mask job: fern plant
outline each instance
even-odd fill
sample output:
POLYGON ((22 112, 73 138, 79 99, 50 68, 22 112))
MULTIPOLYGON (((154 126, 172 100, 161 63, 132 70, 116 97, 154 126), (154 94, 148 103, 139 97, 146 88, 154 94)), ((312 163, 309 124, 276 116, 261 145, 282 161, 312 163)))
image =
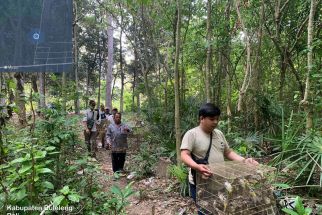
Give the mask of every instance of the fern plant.
POLYGON ((186 167, 183 165, 170 165, 168 168, 168 170, 170 174, 170 176, 175 177, 178 182, 179 182, 180 186, 180 194, 184 197, 187 192, 188 185, 187 181, 188 173, 187 167, 186 167))
POLYGON ((295 199, 295 207, 294 209, 284 208, 281 210, 288 214, 293 215, 310 215, 312 212, 312 208, 305 208, 303 204, 302 200, 298 195, 295 199))

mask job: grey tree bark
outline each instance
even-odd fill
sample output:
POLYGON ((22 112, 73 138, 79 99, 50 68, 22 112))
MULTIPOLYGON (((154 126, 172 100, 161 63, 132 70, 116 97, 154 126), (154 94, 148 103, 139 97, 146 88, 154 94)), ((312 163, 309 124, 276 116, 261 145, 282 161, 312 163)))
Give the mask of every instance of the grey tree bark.
POLYGON ((15 76, 16 82, 16 90, 15 101, 18 107, 18 114, 19 124, 22 126, 26 126, 27 124, 26 115, 25 100, 24 85, 23 77, 21 73, 15 73, 14 78, 15 76))
POLYGON ((106 101, 105 106, 110 109, 112 109, 112 84, 113 62, 113 52, 114 54, 113 45, 113 19, 111 15, 109 15, 108 18, 108 27, 107 31, 108 39, 108 61, 106 75, 106 101))
POLYGON ((210 102, 211 100, 210 87, 210 83, 212 67, 212 35, 211 16, 212 9, 211 2, 213 0, 208 0, 207 3, 207 41, 208 45, 207 52, 206 66, 205 79, 205 84, 206 98, 207 102, 210 102))
POLYGON ((310 74, 312 73, 313 63, 313 49, 312 45, 314 28, 314 16, 316 8, 316 0, 311 0, 310 12, 309 17, 308 26, 307 47, 308 47, 307 60, 307 70, 305 88, 303 100, 301 100, 300 105, 302 105, 306 114, 306 128, 307 132, 313 127, 313 123, 312 112, 309 102, 310 96, 310 74))
POLYGON ((177 17, 176 34, 175 65, 175 82, 174 86, 175 92, 175 128, 176 144, 177 160, 177 164, 181 163, 180 149, 181 143, 181 139, 180 118, 180 100, 179 85, 180 81, 179 76, 179 70, 180 42, 180 37, 181 17, 181 1, 177 0, 177 17))
POLYGON ((37 75, 39 75, 39 97, 40 101, 39 105, 39 109, 47 107, 46 106, 45 89, 45 73, 43 72, 41 72, 37 75))
POLYGON ((123 112, 124 98, 124 81, 125 77, 123 67, 123 60, 122 49, 122 45, 123 27, 123 16, 122 11, 121 4, 119 4, 120 6, 121 15, 120 20, 120 38, 119 36, 120 44, 120 51, 119 55, 120 59, 120 67, 121 85, 120 103, 120 112, 123 112))
POLYGON ((235 4, 237 13, 242 27, 243 33, 245 34, 246 46, 246 50, 247 54, 246 59, 246 65, 244 79, 241 88, 239 92, 239 96, 238 100, 237 109, 239 112, 242 111, 242 103, 248 87, 250 82, 252 72, 251 61, 251 44, 249 35, 247 29, 246 29, 244 21, 239 9, 240 5, 240 1, 238 0, 236 0, 235 4))
POLYGON ((74 7, 74 15, 75 19, 73 25, 73 35, 74 61, 74 65, 75 83, 75 90, 76 96, 74 102, 75 110, 75 114, 79 114, 80 112, 80 108, 79 93, 79 89, 78 70, 78 52, 77 33, 77 24, 78 16, 77 7, 77 3, 75 0, 73 1, 74 7))
POLYGON ((62 93, 62 108, 65 113, 66 111, 66 101, 67 103, 66 96, 66 72, 63 72, 62 77, 62 85, 61 89, 62 93))

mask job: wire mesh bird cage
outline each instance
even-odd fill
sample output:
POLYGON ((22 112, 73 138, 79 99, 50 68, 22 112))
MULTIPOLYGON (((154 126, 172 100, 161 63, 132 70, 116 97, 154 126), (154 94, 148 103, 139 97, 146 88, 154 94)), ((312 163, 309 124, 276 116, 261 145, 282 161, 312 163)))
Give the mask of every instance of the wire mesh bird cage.
POLYGON ((205 178, 201 174, 197 173, 196 181, 197 183, 197 193, 196 200, 198 208, 205 214, 222 215, 274 215, 278 214, 271 184, 273 180, 272 172, 274 171, 274 168, 268 166, 262 165, 255 166, 239 162, 229 161, 213 164, 209 167, 213 171, 213 176, 209 178, 205 178))

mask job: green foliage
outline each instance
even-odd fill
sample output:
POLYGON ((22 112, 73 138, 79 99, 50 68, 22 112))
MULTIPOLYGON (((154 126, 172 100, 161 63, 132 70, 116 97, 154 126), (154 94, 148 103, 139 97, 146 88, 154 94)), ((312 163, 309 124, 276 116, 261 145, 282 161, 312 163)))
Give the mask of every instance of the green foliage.
MULTIPOLYGON (((148 121, 150 125, 151 135, 148 136, 147 141, 158 146, 161 146, 164 150, 161 152, 165 152, 164 156, 171 157, 176 156, 174 125, 174 96, 169 101, 170 106, 165 109, 163 106, 156 106, 152 108, 143 109, 144 113, 147 114, 146 120, 148 121)), ((193 96, 187 98, 185 103, 182 104, 181 112, 184 113, 181 118, 182 136, 183 136, 185 132, 194 127, 198 125, 198 109, 201 103, 197 97, 191 97, 193 96)))
POLYGON ((312 208, 305 208, 303 204, 302 200, 298 195, 295 199, 295 209, 292 210, 288 208, 284 208, 281 210, 288 214, 293 215, 310 215, 312 212, 312 208))
POLYGON ((132 186, 134 182, 131 182, 122 189, 115 185, 114 184, 111 188, 111 197, 104 205, 104 207, 106 207, 110 209, 116 215, 121 214, 125 214, 125 207, 130 204, 129 203, 128 198, 133 195, 138 194, 132 188, 132 186))
POLYGON ((111 214, 116 210, 122 212, 127 204, 127 198, 132 194, 131 185, 127 186, 121 193, 117 192, 117 188, 113 188, 112 192, 102 192, 102 187, 98 181, 101 176, 100 169, 96 162, 87 157, 87 151, 83 142, 78 137, 80 132, 79 127, 80 116, 72 117, 52 109, 42 111, 42 118, 37 118, 35 128, 31 133, 29 128, 21 129, 17 133, 17 128, 10 124, 2 130, 3 134, 3 145, 5 153, 0 166, 1 185, 0 196, 0 207, 2 211, 8 205, 26 206, 30 205, 41 206, 47 205, 51 202, 53 206, 65 206, 72 207, 74 212, 89 214, 98 212, 101 214, 111 214), (101 207, 107 202, 111 203, 101 207), (116 204, 112 204, 113 200, 116 204))
POLYGON ((183 196, 185 196, 188 190, 188 170, 186 166, 182 165, 170 165, 168 168, 168 170, 170 174, 170 176, 174 177, 179 183, 180 185, 180 194, 183 196))
POLYGON ((59 194, 58 195, 54 194, 53 195, 52 201, 54 206, 57 207, 58 205, 65 206, 70 205, 73 203, 79 203, 81 198, 82 197, 73 190, 70 190, 69 186, 64 186, 63 188, 59 190, 59 194))
POLYGON ((1 195, 7 201, 3 201, 4 205, 0 205, 2 207, 7 204, 16 205, 26 205, 38 202, 39 198, 38 194, 42 193, 47 196, 54 188, 52 181, 53 168, 52 164, 54 160, 50 157, 55 151, 56 147, 49 147, 39 144, 39 139, 28 136, 27 130, 22 130, 21 128, 19 136, 15 136, 15 133, 11 133, 12 130, 7 130, 9 139, 5 143, 4 147, 6 148, 6 161, 0 165, 1 175, 3 179, 3 184, 9 192, 2 192, 1 195))
POLYGON ((232 148, 241 155, 245 157, 260 157, 264 155, 265 153, 261 146, 263 141, 263 137, 257 133, 251 134, 244 138, 239 136, 242 134, 236 133, 231 133, 227 135, 226 136, 232 148))
POLYGON ((315 185, 322 185, 322 174, 319 172, 321 168, 322 164, 322 151, 321 149, 322 141, 320 133, 316 131, 312 131, 309 133, 301 135, 301 133, 304 129, 304 119, 303 115, 294 115, 292 111, 287 123, 285 122, 284 117, 282 117, 281 124, 281 134, 279 138, 266 138, 266 139, 275 143, 275 151, 279 151, 272 161, 271 161, 273 165, 278 166, 280 170, 288 171, 296 173, 294 181, 293 179, 293 184, 301 184, 304 182, 307 186, 308 184, 315 185), (297 116, 300 119, 296 119, 297 116))
POLYGON ((281 133, 280 137, 274 138, 264 138, 269 141, 273 141, 275 144, 275 151, 280 151, 280 153, 273 159, 273 163, 279 162, 283 160, 285 156, 291 152, 297 146, 297 137, 298 137, 301 130, 304 126, 303 127, 304 122, 303 117, 301 120, 297 121, 294 119, 294 115, 292 111, 287 124, 284 119, 284 114, 282 114, 281 125, 281 133))
POLYGON ((153 174, 153 169, 155 164, 157 160, 157 155, 156 155, 154 146, 147 143, 142 143, 138 152, 135 156, 134 159, 135 165, 132 167, 134 172, 136 172, 138 176, 148 176, 152 174, 153 174))
POLYGON ((307 184, 314 184, 322 186, 322 175, 321 171, 322 161, 322 139, 318 132, 313 132, 296 138, 297 145, 292 149, 284 151, 284 154, 287 153, 282 160, 276 164, 284 164, 284 170, 292 170, 296 172, 295 182, 299 183, 303 181, 307 184))

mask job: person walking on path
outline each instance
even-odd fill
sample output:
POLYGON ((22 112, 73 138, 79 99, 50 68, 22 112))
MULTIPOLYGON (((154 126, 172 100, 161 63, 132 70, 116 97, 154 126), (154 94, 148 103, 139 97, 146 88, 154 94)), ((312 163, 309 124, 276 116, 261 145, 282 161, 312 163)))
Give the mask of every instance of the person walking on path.
MULTIPOLYGON (((182 140, 181 148, 181 158, 184 163, 191 168, 189 175, 189 180, 191 197, 196 201, 196 170, 205 177, 211 177, 213 173, 207 165, 212 164, 218 162, 223 162, 225 157, 230 160, 243 162, 255 165, 259 163, 250 157, 246 159, 242 157, 233 151, 229 146, 226 140, 224 134, 220 130, 216 129, 219 121, 220 109, 211 103, 205 103, 199 110, 199 126, 196 127, 186 132, 182 140)), ((203 214, 200 210, 197 214, 203 214)))
POLYGON ((110 123, 110 122, 107 118, 105 111, 105 108, 103 104, 102 105, 101 103, 99 112, 101 120, 100 124, 96 127, 98 127, 98 133, 99 139, 102 145, 102 148, 105 149, 107 144, 106 143, 106 134, 107 128, 110 123))
POLYGON ((115 114, 118 113, 118 109, 117 108, 113 108, 110 115, 109 114, 108 119, 112 125, 113 124, 115 123, 114 120, 115 114))
POLYGON ((85 115, 82 122, 83 122, 84 131, 85 143, 87 146, 88 152, 89 152, 91 156, 95 157, 96 156, 97 148, 96 142, 97 134, 97 125, 99 125, 101 120, 99 112, 95 110, 95 107, 96 103, 94 100, 90 100, 89 103, 89 109, 86 110, 85 115))
POLYGON ((126 151, 128 148, 127 138, 129 133, 132 132, 130 128, 121 121, 122 116, 121 113, 117 112, 114 117, 114 124, 110 124, 107 129, 106 135, 106 139, 110 142, 111 146, 111 150, 112 166, 113 172, 124 172, 124 166, 126 154, 126 151))

